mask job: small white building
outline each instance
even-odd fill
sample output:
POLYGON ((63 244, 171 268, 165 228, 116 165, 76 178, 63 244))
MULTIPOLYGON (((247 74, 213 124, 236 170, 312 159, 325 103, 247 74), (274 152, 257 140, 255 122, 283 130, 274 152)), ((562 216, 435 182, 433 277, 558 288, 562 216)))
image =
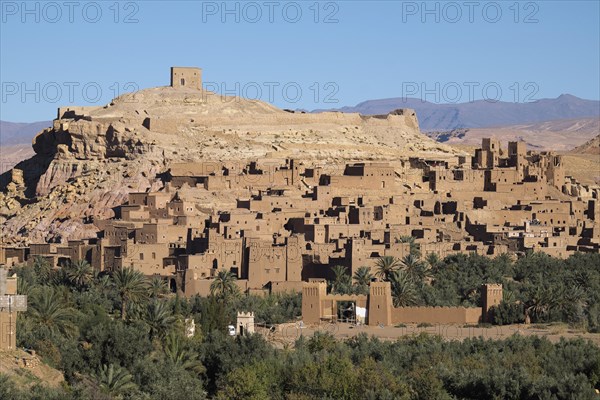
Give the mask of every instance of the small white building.
POLYGON ((238 335, 243 336, 255 333, 254 326, 254 312, 238 312, 237 316, 236 331, 238 335))

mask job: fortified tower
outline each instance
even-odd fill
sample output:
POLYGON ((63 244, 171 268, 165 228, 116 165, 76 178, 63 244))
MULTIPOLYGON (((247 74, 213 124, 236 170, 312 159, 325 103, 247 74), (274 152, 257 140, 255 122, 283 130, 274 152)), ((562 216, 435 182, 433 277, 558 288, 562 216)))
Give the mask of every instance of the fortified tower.
POLYGON ((368 312, 367 316, 369 325, 372 326, 382 325, 387 326, 391 324, 391 310, 392 306, 391 287, 389 282, 372 282, 370 285, 370 294, 368 300, 368 312))
POLYGON ((303 322, 306 324, 319 323, 321 319, 321 300, 324 299, 327 294, 326 282, 308 282, 303 284, 302 295, 302 312, 303 322))
POLYGON ((561 189, 564 183, 565 179, 565 172, 564 165, 562 161, 562 156, 549 152, 547 156, 548 157, 548 161, 546 173, 547 177, 547 182, 552 185, 560 189, 561 189))
POLYGON ((192 88, 196 89, 201 90, 202 86, 202 77, 201 79, 202 69, 195 67, 171 67, 171 87, 183 87, 192 88))
POLYGON ((490 320, 489 309, 493 306, 499 305, 501 303, 503 296, 503 289, 502 284, 484 284, 482 287, 482 322, 492 322, 488 320, 490 320))
POLYGON ((519 175, 518 179, 523 180, 525 176, 524 172, 527 162, 526 155, 527 157, 526 143, 523 141, 518 141, 514 142, 508 142, 509 166, 517 169, 519 175))

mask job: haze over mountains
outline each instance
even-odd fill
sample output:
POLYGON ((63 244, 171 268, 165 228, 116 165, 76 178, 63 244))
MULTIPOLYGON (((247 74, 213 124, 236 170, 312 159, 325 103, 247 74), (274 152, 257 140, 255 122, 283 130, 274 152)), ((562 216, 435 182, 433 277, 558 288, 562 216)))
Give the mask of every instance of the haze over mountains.
POLYGON ((30 144, 34 136, 40 131, 45 128, 52 126, 52 121, 44 121, 19 123, 4 121, 0 121, 0 146, 14 145, 28 143, 30 144))
MULTIPOLYGON (((586 118, 600 116, 600 101, 582 99, 566 93, 554 99, 543 99, 533 102, 526 103, 477 101, 464 103, 450 104, 440 104, 432 103, 416 98, 395 98, 371 100, 364 101, 353 107, 343 107, 335 110, 345 112, 358 112, 365 115, 385 114, 393 110, 401 108, 411 108, 415 110, 418 117, 421 130, 426 131, 448 131, 459 128, 480 128, 513 125, 565 119, 586 118)), ((314 112, 329 111, 333 110, 315 110, 314 112)))
POLYGON ((52 121, 43 121, 28 123, 17 123, 4 121, 0 121, 0 174, 10 169, 19 162, 32 156, 34 153, 31 143, 33 138, 39 131, 52 125, 52 121))
POLYGON ((462 128, 447 132, 430 131, 424 133, 437 141, 452 145, 456 144, 474 146, 480 145, 483 138, 490 137, 495 137, 504 143, 510 141, 522 141, 526 142, 530 150, 539 150, 568 151, 584 143, 600 134, 600 118, 594 118, 565 119, 496 127, 482 128, 462 128))

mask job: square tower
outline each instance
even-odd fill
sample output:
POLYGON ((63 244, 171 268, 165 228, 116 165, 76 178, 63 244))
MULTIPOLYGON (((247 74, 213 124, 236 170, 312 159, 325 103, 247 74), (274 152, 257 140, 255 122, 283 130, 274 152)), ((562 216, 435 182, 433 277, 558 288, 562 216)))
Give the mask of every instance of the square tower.
POLYGON ((370 291, 368 301, 368 324, 371 326, 378 326, 376 325, 388 326, 392 324, 391 311, 392 305, 391 287, 390 282, 372 282, 369 289, 370 291))
POLYGON ((490 322, 490 315, 489 311, 491 307, 499 305, 502 301, 503 295, 503 289, 502 284, 484 284, 482 287, 482 322, 490 322))
POLYGON ((322 312, 322 307, 321 302, 326 297, 327 293, 326 282, 303 282, 302 297, 302 319, 305 324, 313 324, 321 322, 322 312))
POLYGON ((171 67, 171 87, 184 87, 196 89, 201 91, 202 85, 202 77, 201 79, 202 69, 195 67, 171 67))

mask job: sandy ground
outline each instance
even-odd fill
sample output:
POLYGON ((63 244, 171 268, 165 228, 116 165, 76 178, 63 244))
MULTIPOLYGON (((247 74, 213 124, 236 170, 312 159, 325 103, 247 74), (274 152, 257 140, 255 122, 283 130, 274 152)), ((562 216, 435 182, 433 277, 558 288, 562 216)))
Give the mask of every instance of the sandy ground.
POLYGON ((53 387, 59 386, 64 380, 63 374, 59 371, 43 363, 35 356, 33 356, 21 350, 5 351, 0 352, 0 373, 8 375, 21 388, 30 386, 39 383, 53 387), (29 366, 25 366, 24 359, 31 360, 36 361, 29 366))
POLYGON ((565 166, 566 174, 572 176, 583 184, 588 184, 592 185, 596 184, 600 184, 600 155, 586 154, 568 154, 563 156, 565 166))

